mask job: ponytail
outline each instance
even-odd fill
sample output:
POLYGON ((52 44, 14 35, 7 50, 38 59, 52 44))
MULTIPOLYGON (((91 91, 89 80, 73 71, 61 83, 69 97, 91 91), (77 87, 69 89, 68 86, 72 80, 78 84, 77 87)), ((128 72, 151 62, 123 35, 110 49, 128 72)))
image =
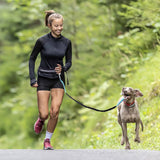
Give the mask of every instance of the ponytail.
POLYGON ((53 10, 48 10, 44 12, 46 13, 45 20, 45 25, 48 26, 48 20, 49 16, 55 13, 55 11, 53 10))

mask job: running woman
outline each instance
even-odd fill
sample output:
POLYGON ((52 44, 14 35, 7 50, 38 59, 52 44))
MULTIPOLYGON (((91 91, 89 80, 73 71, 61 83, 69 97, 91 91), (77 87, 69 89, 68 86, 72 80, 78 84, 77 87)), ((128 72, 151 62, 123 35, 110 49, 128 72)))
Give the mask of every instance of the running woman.
POLYGON ((57 13, 52 10, 48 10, 50 11, 46 11, 45 21, 45 25, 50 28, 50 32, 45 35, 41 37, 37 40, 30 56, 29 63, 30 86, 37 88, 37 95, 38 107, 39 113, 38 118, 34 125, 34 130, 36 134, 39 134, 42 130, 45 120, 49 118, 47 126, 46 135, 44 141, 44 150, 52 150, 53 148, 50 143, 50 141, 56 127, 60 110, 60 107, 63 99, 64 93, 63 85, 61 83, 57 75, 60 74, 63 81, 65 84, 65 77, 64 72, 68 71, 72 64, 72 46, 70 40, 61 35, 63 28, 63 17, 61 14, 57 13), (38 70, 37 80, 35 74, 35 62, 37 57, 40 52, 41 60, 38 70), (51 98, 50 117, 49 114, 49 100, 50 96, 51 98), (63 65, 63 60, 65 57, 65 65, 63 65))

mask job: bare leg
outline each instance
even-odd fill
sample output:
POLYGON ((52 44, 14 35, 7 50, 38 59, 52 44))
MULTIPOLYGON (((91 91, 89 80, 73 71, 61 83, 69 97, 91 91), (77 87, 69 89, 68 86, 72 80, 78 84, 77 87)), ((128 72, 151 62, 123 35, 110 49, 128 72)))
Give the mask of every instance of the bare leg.
POLYGON ((64 94, 64 90, 59 88, 55 88, 57 89, 52 89, 51 92, 51 105, 50 114, 50 118, 47 125, 47 131, 51 133, 53 133, 56 127, 57 121, 58 121, 58 117, 60 109, 61 104, 63 99, 64 94))
POLYGON ((49 113, 48 108, 48 103, 50 95, 50 91, 41 91, 41 90, 37 92, 38 106, 39 112, 39 116, 41 120, 45 121, 48 117, 48 111, 49 113))

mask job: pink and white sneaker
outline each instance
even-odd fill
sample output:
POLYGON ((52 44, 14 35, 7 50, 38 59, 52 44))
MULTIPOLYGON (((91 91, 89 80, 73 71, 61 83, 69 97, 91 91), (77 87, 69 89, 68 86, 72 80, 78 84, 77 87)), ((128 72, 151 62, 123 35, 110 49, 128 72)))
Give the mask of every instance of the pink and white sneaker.
POLYGON ((34 125, 34 131, 38 134, 41 132, 44 124, 44 120, 43 122, 40 118, 38 118, 34 125))
POLYGON ((50 139, 45 139, 44 142, 44 148, 42 149, 47 150, 53 150, 53 148, 50 143, 50 139))

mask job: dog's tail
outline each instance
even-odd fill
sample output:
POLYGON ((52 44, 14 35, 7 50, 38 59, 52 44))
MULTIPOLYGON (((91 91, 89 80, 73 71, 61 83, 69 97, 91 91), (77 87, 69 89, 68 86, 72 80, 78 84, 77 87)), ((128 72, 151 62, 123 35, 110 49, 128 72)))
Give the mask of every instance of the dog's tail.
POLYGON ((142 129, 143 132, 143 128, 144 129, 142 120, 140 120, 141 125, 142 129))

